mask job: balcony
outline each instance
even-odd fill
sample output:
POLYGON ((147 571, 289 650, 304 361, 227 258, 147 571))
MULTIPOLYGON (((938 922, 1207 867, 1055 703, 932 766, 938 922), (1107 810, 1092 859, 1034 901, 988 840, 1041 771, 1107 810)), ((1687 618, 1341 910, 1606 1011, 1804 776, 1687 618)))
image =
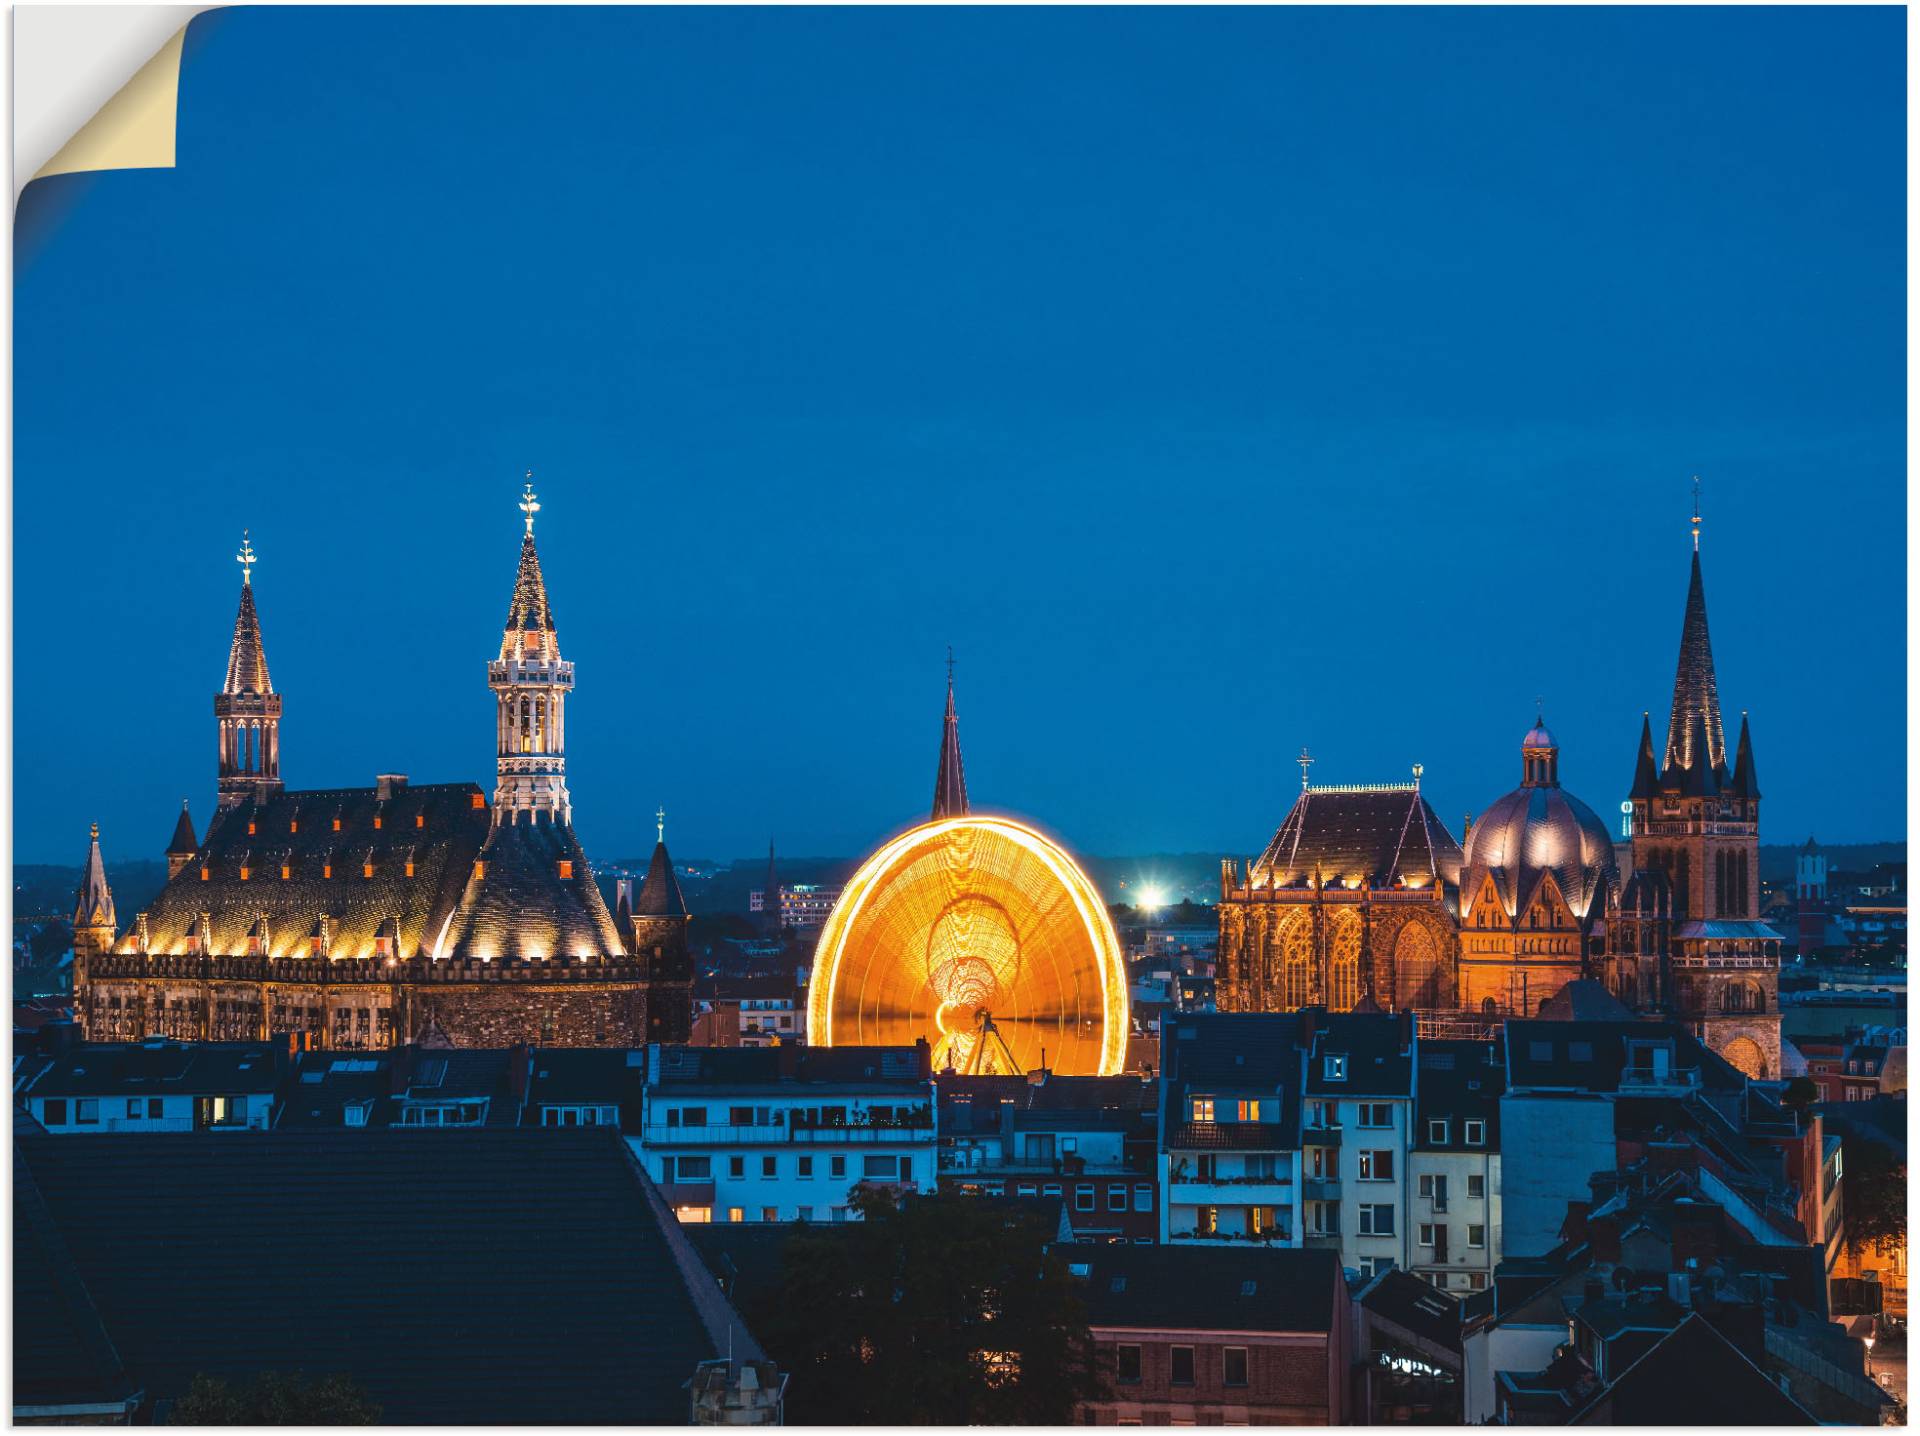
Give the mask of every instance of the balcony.
POLYGON ((759 1125, 729 1124, 684 1125, 647 1124, 641 1130, 641 1142, 648 1147, 813 1144, 873 1144, 925 1142, 932 1138, 931 1119, 921 1122, 902 1122, 873 1125, 840 1125, 803 1123, 759 1125))
POLYGON ((1308 1126, 1302 1130, 1302 1146, 1337 1147, 1341 1145, 1343 1128, 1336 1126, 1308 1126))
POLYGON ((1341 1196, 1341 1184, 1339 1178, 1314 1178, 1310 1177, 1303 1180, 1303 1198, 1310 1201, 1335 1202, 1339 1201, 1341 1196))
POLYGON ((1168 1203, 1181 1205, 1233 1207, 1259 1205, 1291 1206, 1295 1198, 1295 1190, 1289 1178, 1282 1176, 1260 1177, 1220 1177, 1208 1179, 1188 1175, 1171 1178, 1168 1187, 1168 1203))
POLYGON ((1309 1232, 1304 1236, 1303 1243, 1307 1250, 1326 1250, 1338 1252, 1342 1246, 1342 1238, 1340 1233, 1321 1233, 1309 1232))

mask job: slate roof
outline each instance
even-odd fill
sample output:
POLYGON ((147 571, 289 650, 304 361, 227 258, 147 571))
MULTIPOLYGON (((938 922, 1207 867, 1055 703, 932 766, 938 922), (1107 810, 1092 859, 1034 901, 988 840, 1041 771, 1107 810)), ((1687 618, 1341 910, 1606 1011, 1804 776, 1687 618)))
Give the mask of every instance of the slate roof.
POLYGON ((1421 1151, 1500 1151, 1500 1098, 1505 1088, 1506 1070, 1496 1046, 1484 1042, 1430 1038, 1420 1040, 1414 1148, 1421 1151), (1485 1142, 1475 1145, 1467 1144, 1464 1124, 1468 1119, 1485 1122, 1485 1142), (1429 1120, 1438 1118, 1447 1119, 1447 1141, 1437 1143, 1430 1138, 1429 1120))
POLYGON ((509 612, 504 627, 500 660, 513 658, 558 659, 557 633, 533 535, 530 528, 524 536, 509 612))
POLYGON ((484 957, 494 961, 623 954, 625 950, 582 848, 569 825, 541 821, 529 823, 503 823, 493 827, 478 858, 485 864, 485 877, 469 877, 443 940, 430 955, 484 957), (562 861, 572 863, 570 878, 559 877, 562 861))
POLYGON ((187 802, 183 799, 182 810, 166 849, 166 855, 170 857, 189 856, 198 851, 199 841, 195 833, 187 802))
POLYGON ((29 1092, 33 1098, 99 1096, 167 1096, 271 1093, 276 1089, 286 1068, 285 1050, 267 1043, 186 1043, 167 1040, 151 1040, 137 1044, 84 1044, 54 1055, 45 1072, 34 1082, 29 1092))
POLYGON ((644 917, 686 917, 688 910, 666 846, 663 839, 658 841, 650 862, 649 869, 633 909, 634 915, 644 917))
POLYGON ((1102 1244, 1062 1247, 1058 1253, 1067 1262, 1089 1266, 1082 1291, 1091 1327, 1206 1331, 1326 1333, 1335 1319, 1336 1284, 1345 1281, 1336 1251, 1281 1248, 1234 1250, 1223 1248, 1102 1244))
POLYGON ((391 1121, 392 1070, 395 1050, 331 1052, 311 1051, 296 1054, 293 1073, 275 1120, 275 1130, 345 1129, 345 1110, 349 1105, 366 1106, 366 1117, 361 1127, 384 1127, 391 1121))
POLYGON ((1412 1096, 1413 1066, 1409 1021, 1398 1014, 1316 1013, 1313 1044, 1306 1067, 1306 1093, 1329 1097, 1412 1096), (1328 1078, 1324 1057, 1336 1054, 1346 1056, 1344 1079, 1328 1078))
POLYGON ((1011 1101, 1020 1109, 1074 1111, 1084 1112, 1111 1109, 1139 1111, 1153 1108, 1158 1103, 1156 1086, 1135 1076, 1048 1075, 1043 1083, 1011 1074, 966 1074, 942 1072, 935 1078, 944 1108, 971 1106, 997 1113, 1001 1101, 1011 1101))
MULTIPOLYGON (((279 792, 264 803, 248 802, 217 815, 190 862, 162 890, 144 916, 151 953, 185 954, 189 930, 204 912, 212 918, 208 955, 247 956, 249 930, 264 916, 270 957, 307 956, 319 920, 328 919, 331 956, 371 958, 380 924, 398 918, 400 959, 432 954, 435 942, 458 906, 475 858, 489 835, 490 818, 477 785, 459 783, 398 787, 385 802, 373 787, 279 792), (415 875, 405 875, 411 857, 415 875)), ((115 944, 119 953, 139 952, 137 919, 115 944)))
POLYGON ((1543 1019, 1559 1021, 1633 1021, 1633 1013, 1606 989, 1605 985, 1597 980, 1582 978, 1569 983, 1542 1006, 1539 1015, 1543 1019))
POLYGON ((691 1290, 677 1251, 694 1261, 671 1217, 651 1197, 625 1143, 614 1131, 565 1129, 448 1132, 260 1133, 239 1141, 217 1135, 121 1136, 109 1140, 17 1139, 15 1170, 31 1172, 129 1374, 154 1399, 178 1398, 197 1371, 242 1380, 264 1369, 346 1372, 367 1390, 389 1424, 686 1424, 686 1382, 698 1361, 726 1354, 711 1336, 717 1293, 691 1290), (140 1219, 127 1220, 135 1193, 140 1219))
POLYGON ((1677 1327, 1568 1418, 1568 1424, 1652 1425, 1680 1428, 1692 1426, 1740 1426, 1750 1428, 1819 1423, 1698 1313, 1690 1313, 1677 1327))
POLYGON ((1302 1056, 1300 1044, 1303 1021, 1312 1021, 1312 1014, 1208 1014, 1185 1014, 1164 1024, 1160 1049, 1164 1077, 1160 1085, 1162 1146, 1169 1150, 1196 1149, 1273 1151, 1294 1150, 1300 1143, 1302 1056), (1238 1097, 1260 1098, 1265 1116, 1269 1103, 1277 1120, 1253 1123, 1189 1121, 1193 1095, 1211 1095, 1222 1118, 1231 1113, 1238 1097))
POLYGON ((1516 1018, 1508 1020, 1505 1031, 1508 1088, 1576 1088, 1595 1093, 1617 1092, 1628 1063, 1630 1041, 1671 1041, 1674 1050, 1672 1064, 1676 1070, 1697 1069, 1706 1088, 1744 1089, 1745 1078, 1676 1023, 1636 1021, 1554 1021, 1516 1018))
POLYGON ((715 1088, 784 1086, 796 1082, 817 1086, 870 1087, 877 1083, 892 1083, 923 1090, 930 1076, 930 1049, 923 1041, 915 1046, 810 1048, 790 1045, 764 1048, 710 1048, 657 1044, 649 1048, 649 1085, 715 1088))
POLYGON ((1437 1346, 1459 1352, 1462 1345, 1462 1312, 1458 1299, 1439 1290, 1419 1277, 1395 1267, 1390 1267, 1378 1274, 1357 1293, 1356 1302, 1369 1311, 1406 1329, 1437 1346))
POLYGON ((82 1278, 27 1166, 15 1156, 13 1186, 13 1403, 17 1414, 23 1407, 122 1404, 137 1395, 82 1278))
POLYGON ((92 828, 88 855, 76 894, 73 924, 76 928, 84 926, 104 926, 111 930, 116 924, 113 901, 106 877, 99 843, 98 828, 96 823, 92 828))
POLYGON ((620 1104, 624 1110, 631 1105, 637 1119, 639 1100, 644 1086, 646 1053, 644 1049, 606 1048, 539 1048, 533 1052, 525 1121, 538 1123, 540 1106, 560 1104, 620 1104))
POLYGON ((1382 888, 1404 878, 1416 883, 1457 884, 1462 861, 1461 848, 1415 786, 1360 789, 1307 789, 1301 793, 1268 846, 1248 871, 1251 885, 1286 887, 1310 882, 1317 870, 1329 884, 1353 878, 1382 888))

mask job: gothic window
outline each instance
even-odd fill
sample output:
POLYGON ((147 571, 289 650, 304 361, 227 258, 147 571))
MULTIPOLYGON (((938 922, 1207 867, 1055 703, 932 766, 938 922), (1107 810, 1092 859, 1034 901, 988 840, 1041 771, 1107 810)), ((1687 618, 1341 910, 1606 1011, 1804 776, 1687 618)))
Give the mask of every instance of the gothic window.
POLYGON ((1395 1007, 1431 1008, 1440 1006, 1445 999, 1444 976, 1441 967, 1439 947, 1426 924, 1414 919, 1403 926, 1396 940, 1393 959, 1395 1007))
POLYGON ((1748 981, 1737 981, 1729 984, 1722 992, 1721 1011, 1727 1014, 1752 1013, 1765 1012, 1765 996, 1758 984, 1748 981))
POLYGON ((1313 966, 1311 913, 1304 908, 1290 915, 1281 928, 1279 945, 1283 968, 1283 1007, 1292 1010, 1308 1005, 1312 999, 1313 966))
POLYGON ((1362 924, 1358 914, 1350 910, 1338 910, 1331 915, 1328 942, 1328 985, 1327 1004, 1330 1011, 1347 1011, 1357 1004, 1360 996, 1359 962, 1362 939, 1362 924))

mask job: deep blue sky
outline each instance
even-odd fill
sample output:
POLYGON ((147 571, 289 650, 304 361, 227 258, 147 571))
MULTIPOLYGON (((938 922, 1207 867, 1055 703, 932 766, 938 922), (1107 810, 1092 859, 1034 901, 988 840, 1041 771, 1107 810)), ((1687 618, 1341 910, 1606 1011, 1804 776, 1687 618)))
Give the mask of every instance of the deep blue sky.
POLYGON ((1517 743, 1543 694, 1568 788, 1612 814, 1629 780, 1642 709, 1663 726, 1686 587, 1688 476, 1705 476, 1707 593, 1729 731, 1751 709, 1769 841, 1905 836, 1904 13, 1899 10, 389 10, 229 9, 194 22, 181 87, 178 169, 39 181, 28 193, 16 297, 16 843, 22 861, 78 861, 94 817, 114 858, 160 854, 182 794, 211 811, 216 690, 237 600, 236 540, 249 524, 291 787, 368 783, 380 769, 491 784, 492 701, 484 682, 514 575, 519 473, 537 471, 545 568, 578 685, 567 716, 577 826, 602 858, 643 851, 661 802, 679 854, 855 853, 926 810, 933 779, 946 643, 958 649, 962 729, 974 801, 1030 814, 1084 852, 1258 851, 1291 802, 1303 743, 1321 781, 1398 781, 1416 759, 1450 827, 1518 782, 1517 743))

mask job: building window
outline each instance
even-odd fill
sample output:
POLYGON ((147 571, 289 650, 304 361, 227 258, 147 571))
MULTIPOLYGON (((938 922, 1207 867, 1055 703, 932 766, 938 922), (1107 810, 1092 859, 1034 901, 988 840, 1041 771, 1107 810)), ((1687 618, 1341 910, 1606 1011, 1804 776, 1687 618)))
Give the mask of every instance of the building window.
POLYGON ((768 1206, 761 1209, 761 1222, 772 1223, 778 1221, 778 1211, 777 1207, 768 1206))
POLYGON ((1480 1174, 1470 1174, 1467 1178, 1467 1194, 1470 1199, 1483 1199, 1485 1195, 1485 1176, 1480 1174))
POLYGON ((1449 1139, 1449 1122, 1445 1119, 1430 1119, 1428 1123, 1428 1141, 1435 1145, 1445 1145, 1449 1139))
POLYGON ((1359 1209, 1359 1234, 1369 1236, 1393 1236, 1395 1232, 1395 1207, 1390 1204, 1360 1204, 1359 1209))
POLYGON ((1113 1212, 1125 1212, 1128 1208, 1128 1188, 1123 1185, 1111 1185, 1108 1192, 1108 1211, 1113 1212))
POLYGON ((1434 1178, 1432 1174, 1421 1174, 1418 1179, 1418 1195, 1423 1199, 1431 1199, 1434 1191, 1434 1178))
POLYGON ((1230 1347, 1223 1348, 1223 1383, 1228 1386, 1244 1386, 1248 1384, 1248 1349, 1244 1347, 1230 1347))
POLYGON ((1420 1223, 1418 1229, 1418 1245, 1425 1247, 1431 1247, 1435 1245, 1435 1225, 1428 1223, 1420 1223))
POLYGON ((1151 1212, 1153 1208, 1153 1187, 1146 1185, 1139 1185, 1134 1188, 1134 1200, 1135 1210, 1139 1212, 1151 1212))
POLYGON ((774 1179, 777 1175, 777 1157, 773 1155, 765 1155, 762 1159, 761 1179, 774 1179))
POLYGON ((1393 1110, 1390 1102, 1360 1103, 1358 1122, 1361 1127, 1385 1128, 1393 1126, 1393 1110))
POLYGON ((1483 1249, 1486 1244, 1486 1229, 1484 1225, 1474 1224, 1468 1226, 1468 1247, 1475 1249, 1483 1249))
POLYGON ((137 1098, 129 1098, 126 1103, 126 1116, 135 1120, 142 1116, 141 1101, 137 1098))
POLYGON ((1082 1212, 1093 1212, 1096 1208, 1096 1197, 1094 1188, 1090 1185, 1082 1185, 1076 1188, 1075 1199, 1075 1210, 1082 1212))
POLYGON ((1116 1348, 1116 1381, 1125 1384, 1135 1384, 1141 1381, 1141 1347, 1136 1344, 1119 1344, 1116 1348))
POLYGON ((894 1155, 881 1155, 879 1156, 866 1156, 863 1160, 863 1178, 870 1180, 896 1181, 900 1178, 901 1157, 894 1155))
POLYGON ((1215 1104, 1212 1096, 1193 1096, 1191 1100, 1191 1120, 1195 1122, 1213 1122, 1215 1118, 1215 1104))
POLYGON ((1170 1352, 1170 1382, 1175 1385, 1192 1385, 1194 1381, 1194 1348, 1190 1346, 1172 1346, 1170 1352))
POLYGON ((744 1212, 742 1208, 738 1207, 728 1207, 728 1221, 731 1223, 741 1223, 744 1219, 744 1212))
POLYGON ((1324 1057, 1323 1072, 1326 1081, 1345 1081, 1348 1060, 1344 1054, 1328 1054, 1324 1057))
POLYGON ((797 1156, 797 1176, 802 1179, 811 1179, 813 1175, 813 1158, 811 1154, 797 1156))
POLYGON ((43 1124, 50 1126, 58 1126, 67 1124, 68 1104, 66 1099, 45 1099, 42 1104, 41 1117, 43 1124))
POLYGON ((1467 1120, 1464 1124, 1464 1135, 1466 1143, 1471 1146, 1480 1146, 1485 1144, 1485 1122, 1481 1120, 1467 1120))
POLYGON ((835 1155, 830 1157, 830 1178, 841 1179, 846 1176, 846 1157, 842 1155, 835 1155))
POLYGON ((796 1209, 797 1221, 809 1222, 813 1219, 814 1209, 811 1205, 803 1205, 796 1209))
POLYGON ((1258 1123, 1261 1119, 1261 1102, 1257 1099, 1240 1099, 1237 1104, 1237 1120, 1243 1123, 1258 1123))
POLYGON ((740 1179, 744 1177, 744 1156, 731 1156, 729 1160, 728 1177, 734 1179, 740 1179))
POLYGON ((1393 1152, 1390 1148, 1359 1151, 1359 1179, 1371 1181, 1390 1181, 1394 1177, 1393 1152))

